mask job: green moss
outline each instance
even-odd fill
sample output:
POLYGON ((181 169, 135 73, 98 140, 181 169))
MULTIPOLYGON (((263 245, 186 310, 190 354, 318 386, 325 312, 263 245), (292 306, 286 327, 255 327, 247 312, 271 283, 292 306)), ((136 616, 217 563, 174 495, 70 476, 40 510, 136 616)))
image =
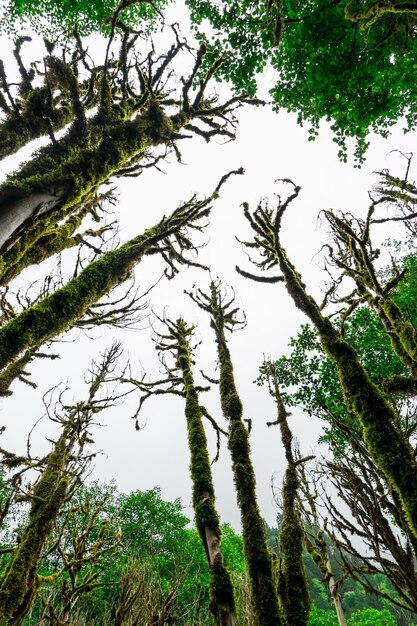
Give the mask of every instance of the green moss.
POLYGON ((31 494, 32 503, 27 526, 21 533, 19 542, 0 579, 0 625, 7 626, 21 621, 30 608, 35 596, 40 580, 37 574, 37 568, 41 552, 47 538, 53 527, 61 507, 65 500, 69 483, 69 477, 64 473, 71 445, 68 444, 69 434, 69 426, 67 426, 58 440, 53 451, 48 457, 46 465, 31 494))
POLYGON ((280 576, 281 603, 284 620, 287 626, 306 626, 309 618, 310 600, 307 581, 302 557, 304 532, 296 506, 297 494, 299 483, 295 464, 291 464, 287 467, 283 488, 283 515, 279 540, 282 557, 280 576))
POLYGON ((202 420, 202 410, 200 406, 192 372, 190 348, 189 350, 188 339, 192 331, 181 318, 176 323, 175 341, 177 348, 177 367, 181 370, 186 400, 185 413, 187 422, 188 440, 191 461, 190 466, 193 489, 193 506, 195 513, 197 528, 206 553, 207 560, 210 565, 210 584, 211 596, 210 607, 219 624, 228 623, 222 620, 234 612, 233 588, 229 574, 224 564, 221 553, 217 553, 213 562, 207 542, 207 530, 211 536, 215 535, 220 543, 221 532, 219 520, 215 506, 215 497, 206 437, 202 420))
POLYGON ((193 490, 193 505, 196 517, 196 525, 205 548, 208 560, 211 561, 207 549, 205 532, 206 524, 210 526, 218 537, 220 537, 220 527, 217 513, 214 504, 214 490, 207 446, 207 441, 202 421, 202 415, 191 369, 191 357, 187 341, 189 330, 184 321, 179 319, 176 326, 177 334, 177 363, 182 373, 186 401, 185 414, 187 422, 188 442, 190 453, 190 467, 193 490))
POLYGON ((333 326, 329 319, 323 316, 317 304, 307 293, 299 275, 288 260, 284 251, 277 241, 276 248, 276 258, 285 279, 286 286, 297 307, 307 315, 316 327, 324 351, 336 365, 346 407, 358 421, 362 429, 364 441, 375 463, 385 476, 389 483, 398 494, 412 534, 417 538, 417 465, 411 445, 396 426, 398 419, 392 407, 379 390, 370 380, 356 353, 355 349, 344 340, 333 326))
POLYGON ((24 370, 27 365, 33 357, 33 353, 32 350, 28 350, 21 358, 13 360, 0 374, 0 396, 7 396, 11 395, 10 387, 14 380, 20 376, 24 375, 24 370))
POLYGON ((228 446, 231 454, 233 471, 238 503, 241 515, 243 540, 246 560, 248 565, 256 621, 262 626, 278 626, 282 623, 274 581, 271 560, 267 547, 264 524, 257 505, 255 476, 250 457, 249 436, 242 420, 243 407, 235 385, 232 360, 225 337, 225 319, 227 315, 221 304, 217 285, 213 281, 210 290, 210 311, 212 319, 211 324, 215 332, 220 369, 220 395, 223 414, 229 421, 228 446))
MULTIPOLYGON (((99 185, 107 180, 115 173, 127 165, 132 165, 141 159, 149 147, 169 142, 177 126, 163 111, 158 102, 151 101, 146 111, 131 120, 117 120, 109 126, 101 126, 95 118, 88 122, 88 135, 95 139, 88 145, 86 132, 82 131, 78 142, 71 134, 61 140, 58 145, 45 148, 16 174, 8 178, 0 188, 0 210, 11 202, 34 193, 45 193, 56 197, 46 214, 40 217, 35 217, 24 231, 24 241, 16 240, 8 253, 8 257, 15 256, 14 262, 10 257, 5 272, 14 265, 17 272, 19 268, 18 263, 25 255, 25 264, 30 261, 29 249, 37 244, 41 238, 50 236, 52 228, 61 220, 78 210, 81 204, 89 200, 99 185)), ((55 250, 59 248, 57 239, 55 239, 55 250)))
POLYGON ((129 277, 134 266, 149 252, 154 253, 156 244, 181 228, 186 222, 186 208, 184 215, 179 208, 170 218, 164 218, 153 228, 147 230, 144 234, 134 238, 116 250, 110 251, 91 263, 63 287, 15 317, 0 329, 0 368, 4 368, 23 351, 39 345, 67 330, 73 323, 84 315, 88 308, 115 287, 123 282, 129 277), (174 216, 179 217, 175 223, 174 216))
MULTIPOLYGON (((400 308, 389 298, 378 301, 379 305, 389 322, 393 332, 389 334, 392 339, 392 345, 398 356, 404 360, 403 351, 408 358, 406 364, 415 376, 417 373, 417 331, 409 321, 405 320, 400 308), (399 343, 402 350, 400 354, 396 343, 399 343)), ((377 304, 377 309, 379 308, 377 304)))
POLYGON ((74 123, 70 131, 70 136, 74 139, 81 139, 88 144, 89 134, 87 120, 85 113, 84 107, 81 101, 81 96, 78 81, 73 69, 69 64, 55 56, 48 56, 45 63, 48 69, 48 80, 58 86, 64 93, 67 92, 70 98, 72 111, 74 116, 74 123))
POLYGON ((363 437, 369 451, 376 464, 399 495, 409 527, 413 535, 417 538, 417 465, 412 447, 397 427, 397 416, 391 406, 380 391, 370 380, 366 372, 362 366, 353 347, 339 339, 328 340, 325 336, 321 338, 323 347, 336 364, 342 387, 343 396, 347 407, 358 420, 362 427, 363 437))
POLYGON ((279 537, 279 543, 282 557, 279 566, 275 565, 277 580, 277 585, 283 617, 286 626, 306 626, 309 618, 310 600, 306 575, 302 556, 304 544, 304 528, 297 508, 299 485, 299 479, 292 446, 293 442, 293 436, 288 421, 289 414, 285 406, 280 390, 275 365, 271 363, 265 363, 265 374, 270 392, 275 401, 277 408, 277 422, 268 423, 269 426, 278 425, 280 429, 281 440, 283 444, 288 465, 286 470, 282 492, 282 519, 279 537))
POLYGON ((13 111, 9 113, 0 125, 0 158, 2 159, 16 152, 31 141, 49 133, 46 120, 49 119, 51 126, 54 130, 60 130, 72 120, 73 113, 68 106, 53 107, 50 100, 48 87, 33 88, 26 96, 22 104, 19 116, 13 111))
POLYGON ((230 575, 225 566, 221 554, 217 554, 211 568, 210 590, 213 601, 210 606, 212 612, 217 618, 220 624, 222 621, 222 613, 224 613, 226 607, 233 612, 234 610, 234 605, 233 588, 230 575))

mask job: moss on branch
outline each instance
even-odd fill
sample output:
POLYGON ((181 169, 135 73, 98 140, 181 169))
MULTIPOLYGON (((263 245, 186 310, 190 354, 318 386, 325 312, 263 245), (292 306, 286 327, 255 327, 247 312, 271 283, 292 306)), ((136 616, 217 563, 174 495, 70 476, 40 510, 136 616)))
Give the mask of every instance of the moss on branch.
MULTIPOLYGON (((169 216, 164 218, 155 226, 116 249, 108 252, 90 264, 64 286, 48 296, 43 300, 20 313, 0 329, 0 368, 4 368, 22 352, 30 348, 37 347, 46 341, 66 331, 85 314, 89 307, 129 277, 135 265, 147 254, 153 254, 160 251, 158 246, 161 242, 161 251, 169 248, 175 251, 169 237, 181 236, 189 242, 188 249, 192 248, 191 242, 181 232, 183 228, 192 229, 194 221, 207 216, 210 210, 210 198, 200 201, 194 199, 178 208, 169 216)), ((178 252, 178 259, 186 262, 178 252)))

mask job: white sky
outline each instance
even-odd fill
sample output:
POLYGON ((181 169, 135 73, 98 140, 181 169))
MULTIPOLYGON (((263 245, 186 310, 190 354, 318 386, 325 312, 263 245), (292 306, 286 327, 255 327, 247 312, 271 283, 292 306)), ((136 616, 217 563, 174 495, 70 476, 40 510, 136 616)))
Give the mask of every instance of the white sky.
MULTIPOLYGON (((320 209, 334 208, 359 213, 368 207, 368 191, 376 180, 375 170, 391 167, 401 175, 405 165, 391 150, 412 151, 416 133, 403 135, 401 123, 396 126, 389 141, 373 136, 365 165, 359 170, 337 161, 337 149, 328 126, 324 124, 316 142, 308 142, 307 130, 297 126, 295 115, 282 112, 278 115, 265 108, 246 107, 240 111, 236 141, 227 143, 213 141, 208 145, 199 137, 182 142, 183 166, 173 160, 163 166, 166 174, 148 169, 138 178, 117 181, 120 202, 117 208, 122 241, 140 233, 193 194, 209 194, 225 172, 243 165, 246 175, 230 179, 215 204, 206 235, 211 239, 198 260, 211 265, 213 274, 233 286, 247 316, 247 327, 229 338, 238 388, 244 403, 245 417, 253 420, 251 443, 261 512, 269 524, 275 524, 276 506, 273 502, 270 485, 273 474, 279 487, 285 467, 284 456, 278 430, 268 430, 265 422, 275 419, 274 406, 266 390, 252 384, 264 354, 279 357, 305 319, 295 308, 282 285, 262 285, 247 281, 234 272, 235 263, 253 271, 234 236, 244 239, 250 234, 239 205, 247 200, 253 207, 261 196, 274 196, 274 179, 287 177, 302 186, 302 192, 285 217, 282 234, 289 256, 303 276, 309 288, 319 299, 326 275, 320 270, 317 253, 326 239, 326 231, 316 227, 320 209)), ((144 490, 159 484, 163 497, 170 500, 181 497, 188 516, 192 518, 189 460, 183 403, 179 398, 150 399, 144 409, 147 425, 138 433, 129 417, 136 410, 133 398, 102 416, 105 427, 94 430, 96 447, 104 452, 97 460, 91 477, 104 481, 116 480, 121 491, 144 490)), ((74 400, 84 394, 83 375, 90 363, 116 338, 121 338, 130 357, 134 375, 145 369, 152 378, 158 376, 158 361, 145 320, 142 331, 115 331, 104 329, 91 333, 93 340, 72 332, 68 337, 78 341, 58 345, 60 361, 38 361, 30 370, 39 387, 36 391, 20 383, 15 384, 13 397, 0 401, 0 423, 7 426, 0 445, 15 451, 23 449, 28 431, 43 411, 40 399, 43 392, 61 381, 73 389, 74 400)), ((204 273, 191 269, 183 269, 173 281, 162 280, 149 296, 155 312, 161 315, 164 307, 168 316, 175 319, 181 313, 188 322, 197 324, 203 342, 197 352, 197 368, 213 374, 215 363, 215 344, 209 321, 183 293, 196 282, 205 290, 209 281, 204 273)), ((224 440, 220 460, 213 468, 218 507, 222 519, 239 528, 239 519, 226 444, 224 440)), ((291 420, 294 433, 299 438, 302 452, 318 451, 317 442, 321 425, 297 411, 291 420)), ((137 284, 147 289, 162 272, 160 258, 142 260, 136 271, 137 284)), ((215 389, 202 400, 220 423, 220 407, 215 389)), ((27 270, 22 279, 28 284, 45 273, 43 267, 27 270)), ((40 445, 51 424, 44 420, 36 429, 34 439, 40 445)), ((3 40, 1 44, 2 57, 10 59, 11 44, 3 40)), ((270 69, 260 81, 264 91, 274 78, 270 69)), ((1 174, 17 166, 17 159, 13 157, 2 167, 1 174)), ((211 448, 214 452, 214 440, 208 427, 211 448)))

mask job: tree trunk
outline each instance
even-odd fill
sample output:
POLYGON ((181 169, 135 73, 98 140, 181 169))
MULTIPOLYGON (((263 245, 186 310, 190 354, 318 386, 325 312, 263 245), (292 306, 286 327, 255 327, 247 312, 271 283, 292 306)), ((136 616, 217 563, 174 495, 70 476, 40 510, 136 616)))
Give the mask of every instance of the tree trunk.
MULTIPOLYGON (((340 626, 347 626, 347 625, 342 605, 340 596, 337 591, 337 588, 334 575, 331 573, 328 580, 328 586, 329 590, 337 615, 338 620, 340 626)), ((332 571, 331 570, 330 562, 327 563, 328 571, 332 571)))
POLYGON ((220 547, 220 537, 221 533, 219 521, 215 505, 215 496, 210 463, 207 446, 207 441, 202 420, 202 409, 199 402, 191 367, 191 354, 187 339, 192 331, 180 318, 175 327, 175 339, 177 343, 177 362, 182 374, 186 402, 185 413, 187 421, 188 441, 191 460, 190 465, 193 488, 193 506, 196 517, 196 524, 206 553, 206 557, 210 567, 211 578, 210 585, 211 597, 210 608, 219 626, 234 626, 234 605, 233 588, 229 573, 225 567, 220 547))
POLYGON ((3 203, 0 209, 0 253, 4 253, 9 248, 13 245, 14 241, 18 238, 22 228, 30 219, 54 210, 61 200, 59 196, 46 191, 41 193, 33 193, 28 196, 19 197, 3 203))
POLYGON ((259 626, 281 626, 282 620, 273 575, 271 559, 267 547, 264 523, 259 511, 256 496, 256 485, 255 476, 250 456, 250 447, 248 431, 243 422, 243 407, 235 385, 232 361, 225 337, 225 328, 227 321, 232 329, 236 323, 234 316, 237 309, 230 309, 234 300, 223 307, 219 292, 220 286, 212 282, 210 288, 210 296, 201 295, 204 300, 193 298, 199 306, 211 314, 211 325, 215 332, 220 369, 220 389, 222 412, 229 423, 228 446, 231 454, 234 479, 242 523, 242 531, 245 553, 251 584, 254 609, 259 626))

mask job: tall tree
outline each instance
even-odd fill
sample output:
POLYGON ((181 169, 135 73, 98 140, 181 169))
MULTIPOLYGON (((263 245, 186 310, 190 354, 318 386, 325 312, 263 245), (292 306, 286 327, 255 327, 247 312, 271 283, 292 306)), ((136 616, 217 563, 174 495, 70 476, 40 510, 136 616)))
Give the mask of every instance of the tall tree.
POLYGON ((282 490, 282 514, 279 538, 279 545, 282 558, 278 574, 278 587, 284 621, 287 626, 306 626, 309 620, 310 605, 311 603, 302 555, 304 546, 304 531, 299 509, 298 500, 300 496, 300 483, 298 473, 299 467, 312 457, 296 458, 293 449, 293 435, 287 419, 291 415, 286 408, 282 397, 274 364, 271 362, 265 365, 265 371, 268 382, 269 391, 274 399, 277 409, 277 418, 275 422, 267 422, 268 427, 278 424, 287 464, 282 490))
POLYGON ((317 485, 318 481, 314 480, 309 480, 304 466, 299 468, 300 490, 302 495, 300 506, 304 520, 305 545, 307 550, 314 562, 319 568, 324 581, 328 588, 332 602, 338 618, 339 626, 347 626, 341 597, 339 593, 339 582, 337 579, 330 560, 330 553, 324 530, 322 521, 319 514, 318 493, 317 485))
MULTIPOLYGON (((48 124, 52 141, 18 171, 8 177, 0 187, 0 280, 4 284, 25 268, 77 243, 74 233, 87 213, 93 215, 100 196, 99 187, 113 177, 137 175, 145 164, 150 150, 159 146, 174 149, 180 159, 177 141, 191 135, 200 135, 207 141, 216 136, 234 137, 235 118, 233 112, 245 102, 256 102, 240 96, 231 97, 222 104, 206 95, 207 85, 222 63, 220 56, 205 72, 202 67, 207 47, 202 43, 196 54, 191 72, 183 81, 181 89, 173 78, 172 63, 180 52, 190 55, 190 48, 173 27, 171 31, 174 42, 166 53, 148 53, 142 38, 142 53, 134 47, 139 35, 127 28, 117 40, 117 19, 113 18, 114 26, 110 35, 103 65, 97 69, 87 64, 88 89, 84 99, 85 83, 77 75, 77 63, 68 60, 65 50, 63 58, 51 54, 46 59, 45 87, 51 101, 57 92, 67 101, 63 108, 71 110, 72 125, 62 138, 55 139, 51 119, 48 124), (112 60, 113 46, 116 39, 119 46, 117 58, 112 60), (97 112, 89 117, 86 110, 97 102, 97 112)), ((13 113, 24 123, 17 104, 13 113)), ((42 112, 36 111, 30 115, 39 116, 42 112)), ((28 86, 28 99, 33 90, 28 86)), ((3 90, 8 86, 3 80, 3 90)))
POLYGON ((145 399, 154 394, 175 394, 185 397, 185 415, 187 423, 188 441, 190 456, 190 470, 193 489, 193 504, 196 525, 204 548, 211 575, 210 585, 211 599, 210 608, 218 624, 222 626, 234 626, 234 606, 233 589, 230 575, 224 564, 220 546, 221 533, 219 520, 215 505, 215 496, 206 437, 202 417, 207 417, 216 429, 218 438, 221 431, 199 400, 199 391, 208 390, 195 385, 192 367, 193 347, 189 344, 195 328, 188 326, 181 317, 174 323, 167 319, 164 320, 165 329, 157 338, 157 348, 163 356, 167 351, 175 357, 174 366, 166 366, 166 377, 156 382, 133 381, 144 393, 140 402, 139 411, 145 399))
MULTIPOLYGON (((208 41, 211 51, 208 58, 215 56, 220 48, 226 50, 227 58, 220 71, 225 79, 232 82, 238 91, 256 93, 256 77, 269 61, 276 71, 276 83, 271 92, 276 110, 283 108, 297 113, 299 123, 308 122, 310 126, 310 139, 314 139, 323 120, 330 121, 341 160, 347 160, 346 138, 357 138, 355 157, 360 163, 369 144, 367 138, 371 129, 387 138, 393 124, 405 116, 407 129, 416 128, 415 100, 416 18, 417 12, 415 2, 370 2, 366 0, 316 0, 302 4, 289 0, 226 0, 221 3, 210 0, 187 0, 195 30, 208 41)), ((70 6, 64 0, 45 3, 26 2, 10 0, 12 19, 18 14, 32 18, 35 26, 38 14, 45 14, 50 22, 69 24, 78 21, 85 31, 94 23, 106 27, 105 17, 113 2, 86 4, 80 0, 70 6)), ((134 12, 142 19, 151 19, 163 5, 145 0, 141 2, 124 2, 129 7, 123 11, 123 20, 131 25, 134 12)))
POLYGON ((72 406, 56 405, 55 414, 51 413, 51 419, 60 425, 61 433, 53 444, 52 451, 43 458, 24 457, 2 450, 3 459, 2 464, 13 471, 10 481, 20 490, 26 491, 25 498, 30 504, 27 522, 19 531, 19 538, 16 546, 10 549, 10 558, 0 577, 0 625, 7 626, 22 623, 23 618, 30 609, 42 580, 37 572, 42 551, 55 524, 62 508, 80 483, 81 477, 93 456, 84 449, 92 442, 90 432, 93 420, 98 413, 113 405, 117 397, 97 397, 100 388, 108 382, 120 352, 119 346, 115 345, 105 353, 102 363, 91 370, 91 380, 87 399, 72 406), (32 486, 22 484, 22 477, 28 469, 39 471, 39 477, 32 486))
POLYGON ((413 448, 398 426, 399 417, 389 400, 370 379, 359 359, 356 350, 345 339, 342 332, 322 312, 318 304, 308 293, 300 276, 288 258, 280 240, 281 220, 288 206, 298 195, 301 188, 293 186, 293 191, 284 202, 280 200, 275 210, 261 204, 252 214, 247 203, 244 207, 245 215, 256 235, 255 242, 248 242, 250 248, 259 250, 262 256, 256 265, 262 269, 277 267, 281 270, 282 275, 272 279, 284 281, 289 294, 298 308, 310 318, 318 333, 323 350, 335 364, 342 389, 344 401, 348 410, 355 419, 365 445, 371 457, 398 496, 404 513, 404 520, 413 536, 417 538, 417 466, 413 448))
POLYGON ((228 446, 231 454, 234 479, 241 516, 245 554, 250 578, 255 617, 260 626, 279 626, 282 622, 273 576, 271 559, 267 548, 264 524, 257 505, 255 476, 250 455, 249 433, 243 420, 243 407, 235 383, 233 365, 225 334, 226 330, 231 331, 242 325, 237 316, 239 309, 234 306, 234 297, 228 300, 221 290, 221 284, 212 281, 209 296, 199 289, 189 294, 195 303, 210 315, 211 325, 215 334, 220 370, 219 387, 223 414, 229 423, 228 446))

